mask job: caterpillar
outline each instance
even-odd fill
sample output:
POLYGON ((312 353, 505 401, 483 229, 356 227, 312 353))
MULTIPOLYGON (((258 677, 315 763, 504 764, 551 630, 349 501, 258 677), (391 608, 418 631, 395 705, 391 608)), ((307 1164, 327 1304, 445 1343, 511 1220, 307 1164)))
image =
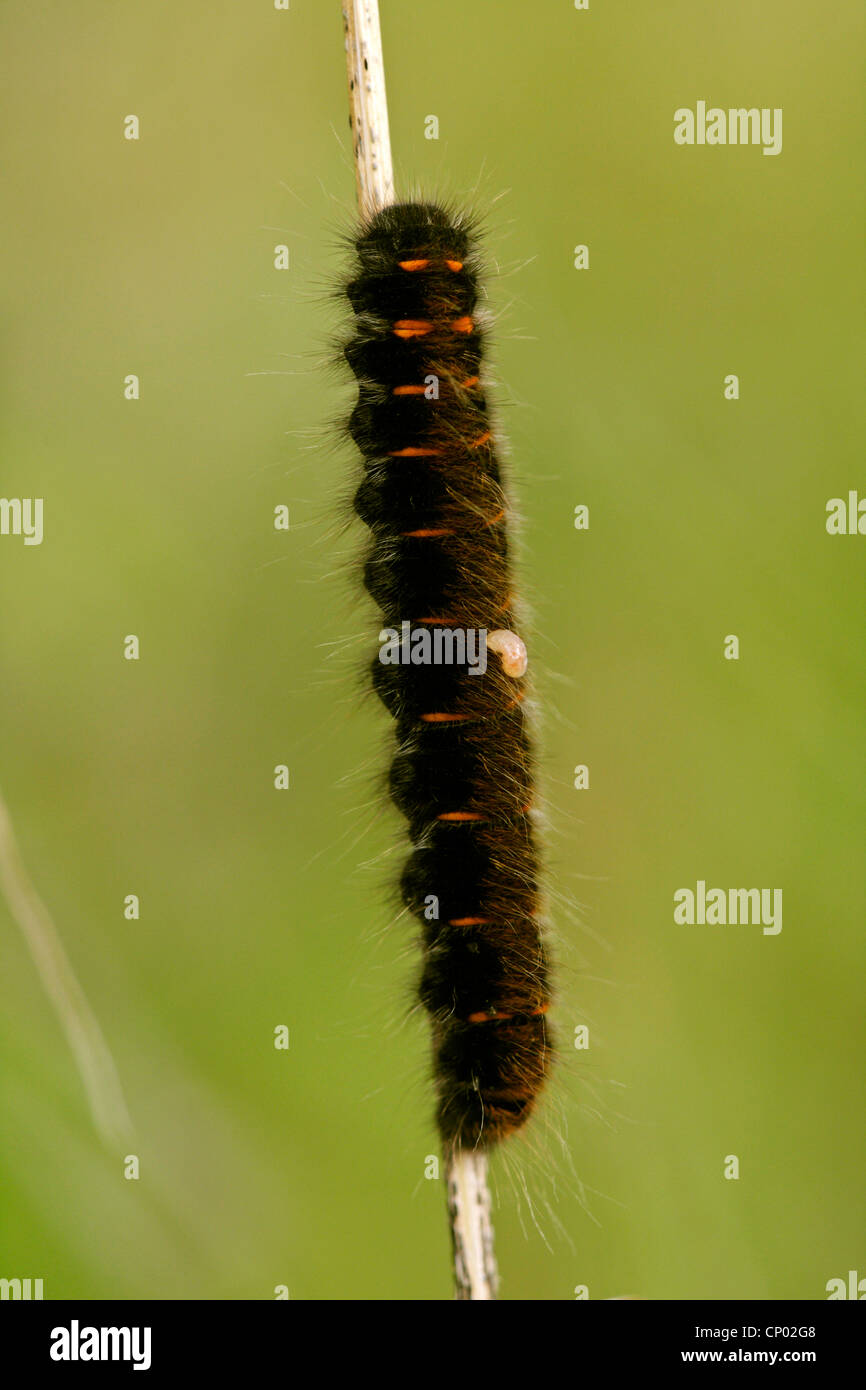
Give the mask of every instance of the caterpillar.
POLYGON ((347 426, 364 462, 353 508, 371 532, 363 579, 389 631, 428 634, 482 634, 490 657, 483 668, 463 662, 372 659, 372 685, 396 723, 396 746, 388 777, 391 798, 406 818, 411 849, 400 879, 401 899, 420 924, 423 962, 417 997, 431 1019, 438 1126, 445 1150, 488 1149, 521 1127, 532 1113, 550 1065, 551 1041, 546 1015, 550 1000, 549 966, 539 924, 539 858, 533 821, 534 749, 528 725, 526 661, 512 579, 509 502, 496 445, 483 368, 487 324, 480 306, 482 264, 477 230, 471 219, 431 202, 407 201, 385 207, 365 217, 354 240, 355 264, 345 292, 354 313, 353 334, 342 350, 359 388, 347 426))

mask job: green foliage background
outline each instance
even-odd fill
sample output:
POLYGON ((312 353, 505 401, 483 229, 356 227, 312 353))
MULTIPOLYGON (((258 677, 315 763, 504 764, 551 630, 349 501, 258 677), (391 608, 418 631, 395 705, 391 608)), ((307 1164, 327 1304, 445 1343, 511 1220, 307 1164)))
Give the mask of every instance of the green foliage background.
MULTIPOLYGON (((46 1297, 268 1299, 281 1283, 298 1299, 450 1297, 443 1185, 423 1177, 434 1146, 424 1021, 409 1013, 416 953, 385 889, 401 859, 401 826, 375 788, 388 749, 388 719, 362 691, 377 620, 355 585, 360 529, 340 530, 356 462, 328 429, 350 400, 349 384, 324 366, 341 314, 333 296, 353 204, 339 4, 294 0, 288 14, 258 3, 85 0, 73 7, 4 5, 0 19, 8 72, 4 137, 2 495, 45 498, 44 544, 0 537, 0 779, 28 862, 117 1058, 137 1129, 138 1183, 97 1140, 70 1052, 6 904, 0 902, 2 1106, 0 1275, 44 1277, 46 1297), (271 526, 277 503, 291 506, 289 536, 271 526), (141 637, 140 662, 122 660, 125 634, 141 637), (273 766, 290 765, 291 791, 273 790, 273 766), (141 895, 141 921, 123 919, 125 894, 141 895), (140 375, 141 401, 123 400, 126 374, 140 375), (273 270, 276 243, 290 246, 291 270, 273 270), (278 1023, 291 1027, 289 1053, 271 1044, 278 1023), (137 144, 122 138, 127 113, 142 122, 137 144)), ((569 1299, 585 1283, 592 1298, 823 1298, 827 1279, 866 1265, 863 1241, 863 545, 824 532, 826 500, 866 486, 862 464, 863 9, 849 0, 825 12, 801 0, 572 6, 568 0, 477 5, 382 1, 392 129, 400 185, 464 198, 488 213, 498 380, 524 522, 522 576, 536 613, 531 647, 543 710, 561 1063, 535 1133, 495 1170, 498 1245, 506 1299, 569 1299), (784 108, 784 152, 675 146, 672 112, 697 103, 784 108), (784 930, 674 926, 672 893, 696 882, 784 889, 784 930), (590 765, 591 790, 572 790, 574 764, 590 765), (740 662, 722 660, 725 634, 740 636, 740 662), (575 244, 590 245, 590 270, 573 270, 575 244), (725 1155, 740 1156, 740 1181, 723 1180, 725 1155), (588 1053, 570 1046, 581 1022, 592 1029, 588 1053), (740 375, 740 401, 722 399, 729 372, 740 375), (590 506, 590 530, 572 527, 578 502, 590 506), (423 138, 429 113, 439 116, 440 140, 423 138)))

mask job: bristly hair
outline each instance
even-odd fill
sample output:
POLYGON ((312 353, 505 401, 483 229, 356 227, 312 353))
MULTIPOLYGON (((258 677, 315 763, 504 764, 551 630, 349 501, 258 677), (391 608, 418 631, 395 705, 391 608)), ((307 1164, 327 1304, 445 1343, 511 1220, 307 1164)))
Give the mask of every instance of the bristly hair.
MULTIPOLYGON (((446 1148, 490 1146, 520 1127, 531 1113, 548 1071, 551 1046, 546 1014, 550 998, 548 967, 539 924, 539 867, 533 820, 533 749, 527 726, 527 678, 491 652, 484 672, 464 664, 372 663, 372 684, 396 722, 396 750, 390 773, 390 795, 407 820, 412 849, 401 878, 402 900, 421 923, 424 960, 418 997, 432 1019, 438 1125, 446 1148)), ((357 264, 345 290, 355 315, 354 333, 343 352, 358 382, 358 399, 347 426, 363 457, 364 471, 354 509, 372 532, 363 577, 387 628, 512 633, 520 630, 509 556, 509 504, 492 428, 483 369, 485 326, 479 303, 481 261, 473 222, 434 203, 418 201, 384 208, 362 226, 354 242, 357 264)))

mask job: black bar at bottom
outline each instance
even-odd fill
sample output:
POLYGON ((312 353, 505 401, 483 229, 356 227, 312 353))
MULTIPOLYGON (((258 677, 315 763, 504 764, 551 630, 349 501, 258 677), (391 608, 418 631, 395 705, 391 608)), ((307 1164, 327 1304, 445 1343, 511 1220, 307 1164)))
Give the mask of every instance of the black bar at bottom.
MULTIPOLYGON (((16 1364, 25 1377, 32 1371, 55 1377, 137 1374, 154 1378, 188 1371, 220 1381, 233 1373, 283 1369, 306 1380, 323 1370, 333 1375, 336 1353, 360 1368, 409 1367, 400 1349, 412 1344, 411 1308, 403 1303, 397 1316, 380 1302, 319 1305, 290 1302, 4 1302, 0 1307, 3 1362, 16 1364)), ((823 1375, 847 1367, 853 1372, 861 1359, 862 1327, 860 1315, 834 1301, 692 1302, 607 1301, 571 1303, 560 1322, 537 1325, 526 1303, 518 1325, 504 1303, 466 1323, 455 1304, 455 1324, 437 1324, 435 1337, 431 1335, 429 1303, 424 1305, 423 1359, 426 1379, 438 1355, 445 1375, 453 1374, 456 1349, 463 1347, 462 1367, 479 1328, 484 1328, 483 1351, 472 1377, 491 1369, 506 1346, 524 1345, 528 1360, 550 1362, 551 1344, 565 1339, 557 1359, 599 1375, 629 1370, 667 1371, 670 1367, 733 1366, 810 1367, 823 1375), (490 1315, 494 1324, 476 1322, 490 1315)), ((524 1355, 507 1353, 506 1365, 517 1375, 524 1355)))

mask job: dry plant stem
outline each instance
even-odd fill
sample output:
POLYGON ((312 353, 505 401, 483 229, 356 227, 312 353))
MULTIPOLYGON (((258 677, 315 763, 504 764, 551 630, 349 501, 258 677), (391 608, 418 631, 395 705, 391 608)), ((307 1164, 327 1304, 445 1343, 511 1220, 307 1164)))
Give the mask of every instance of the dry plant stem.
POLYGON ((395 201, 385 80, 377 0, 344 0, 343 11, 353 150, 356 172, 359 211, 364 218, 395 201))
MULTIPOLYGON (((346 50, 351 125, 359 210, 363 219, 395 201, 385 78, 377 0, 343 0, 342 8, 346 50)), ((459 1151, 446 1160, 449 1216, 453 1241, 457 1300, 490 1300, 496 1297, 498 1281, 495 1262, 485 1155, 472 1151, 459 1151)))
POLYGON ((48 911, 31 881, 21 858, 8 808, 0 794, 0 887, 23 936, 73 1052, 87 1095, 94 1123, 104 1142, 112 1148, 127 1144, 131 1137, 132 1127, 115 1064, 95 1016, 64 949, 61 939, 48 911))
POLYGON ((479 1151, 458 1151, 446 1164, 449 1217, 451 1221, 457 1300, 495 1300, 498 1292, 498 1275, 494 1251, 490 1193, 487 1183, 487 1157, 479 1151))

